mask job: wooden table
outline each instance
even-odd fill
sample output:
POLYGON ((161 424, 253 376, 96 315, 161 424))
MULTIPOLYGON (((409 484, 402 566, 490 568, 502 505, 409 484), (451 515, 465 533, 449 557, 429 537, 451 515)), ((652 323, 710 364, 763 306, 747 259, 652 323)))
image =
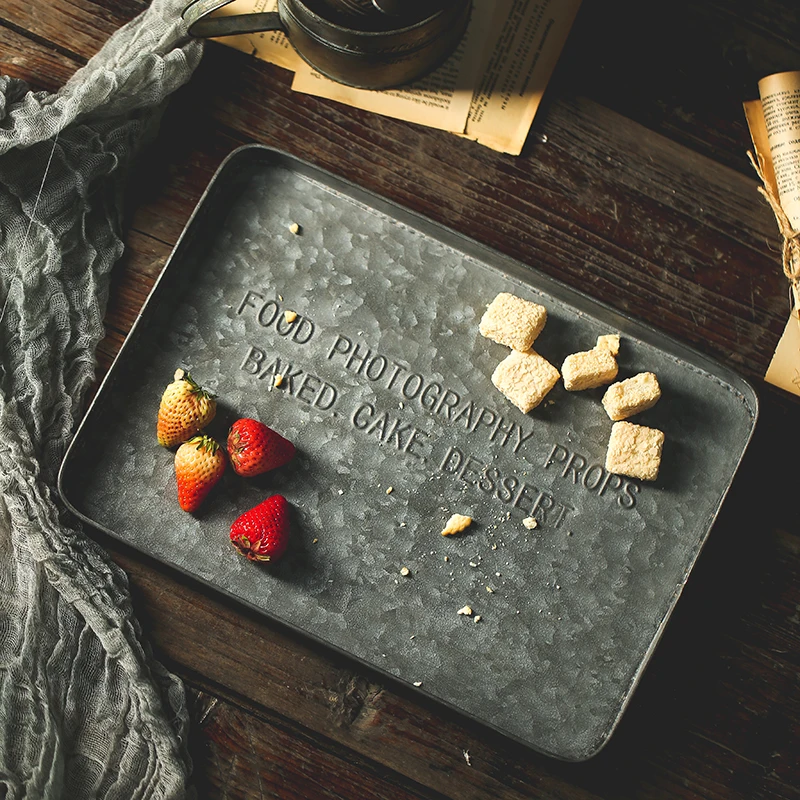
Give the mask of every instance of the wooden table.
MULTIPOLYGON (((380 679, 110 541, 103 541, 130 576, 139 617, 159 657, 186 681, 193 710, 192 749, 201 797, 510 799, 800 798, 800 535, 796 479, 800 437, 799 403, 761 380, 788 315, 787 286, 779 265, 777 228, 747 161, 748 138, 740 102, 754 92, 753 77, 800 67, 800 29, 797 0, 686 0, 665 4, 586 0, 521 157, 501 155, 458 138, 290 92, 290 74, 212 43, 194 79, 174 98, 157 142, 141 160, 132 185, 126 255, 115 271, 97 377, 108 368, 195 204, 220 161, 237 145, 258 141, 284 149, 478 239, 682 340, 743 373, 758 389, 763 407, 756 434, 677 610, 614 737, 597 758, 579 765, 552 761, 380 679)), ((94 53, 114 30, 147 6, 144 0, 4 0, 0 13, 0 71, 28 80, 34 89, 54 90, 94 53)))

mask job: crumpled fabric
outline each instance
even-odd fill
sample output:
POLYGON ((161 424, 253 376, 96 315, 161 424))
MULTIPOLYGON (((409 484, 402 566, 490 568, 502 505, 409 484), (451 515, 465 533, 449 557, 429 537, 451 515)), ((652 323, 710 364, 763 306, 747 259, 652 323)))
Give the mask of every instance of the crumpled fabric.
POLYGON ((135 616, 125 575, 64 511, 56 490, 58 468, 83 409, 85 395, 94 378, 96 347, 103 335, 103 318, 111 268, 122 253, 121 226, 125 178, 134 155, 154 136, 166 98, 190 78, 202 55, 201 43, 187 39, 180 15, 182 0, 155 0, 145 12, 115 33, 97 55, 56 94, 32 93, 19 81, 0 76, 0 651, 0 795, 4 798, 109 798, 179 798, 189 795, 188 714, 182 683, 151 658, 135 616))

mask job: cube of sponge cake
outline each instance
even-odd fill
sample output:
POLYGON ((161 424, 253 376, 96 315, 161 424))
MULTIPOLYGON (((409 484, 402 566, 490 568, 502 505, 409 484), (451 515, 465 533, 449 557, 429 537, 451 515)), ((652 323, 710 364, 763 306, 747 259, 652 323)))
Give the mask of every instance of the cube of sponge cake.
POLYGON ((506 397, 525 414, 539 405, 549 391, 555 386, 560 376, 559 371, 545 359, 534 351, 522 352, 514 350, 497 366, 492 376, 492 382, 506 397))
POLYGON ((602 399, 602 403, 609 417, 613 420, 620 421, 650 408, 661 398, 661 390, 655 374, 648 372, 644 372, 610 386, 602 399))
POLYGON ((609 472, 649 481, 656 480, 659 471, 665 434, 660 430, 627 422, 616 422, 612 427, 606 458, 605 467, 609 472))
POLYGON ((606 349, 615 357, 619 354, 620 342, 620 336, 617 334, 600 335, 597 340, 596 348, 601 349, 606 349))
POLYGON ((617 377, 618 367, 615 356, 610 349, 600 345, 599 339, 598 346, 591 350, 575 353, 566 357, 561 368, 565 388, 569 391, 578 391, 598 387, 609 383, 617 377))
POLYGON ((542 330, 546 322, 547 312, 544 306, 523 299, 509 293, 504 292, 497 295, 489 305, 480 322, 479 331, 485 337, 518 351, 524 352, 530 350, 535 340, 542 330))

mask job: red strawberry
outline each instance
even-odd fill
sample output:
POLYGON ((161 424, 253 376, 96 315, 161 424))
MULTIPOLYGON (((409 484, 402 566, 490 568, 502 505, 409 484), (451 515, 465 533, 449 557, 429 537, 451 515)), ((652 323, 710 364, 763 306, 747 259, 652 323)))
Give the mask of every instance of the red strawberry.
POLYGON ((292 459, 295 453, 295 446, 288 440, 267 426, 257 420, 245 418, 237 420, 231 427, 227 439, 228 453, 234 470, 237 474, 247 477, 252 477, 284 465, 292 459))
POLYGON ((218 443, 211 436, 199 435, 180 445, 175 456, 175 468, 179 503, 181 508, 189 513, 197 510, 214 485, 218 482, 225 470, 225 456, 218 443))
POLYGON ((158 443, 166 447, 171 447, 186 441, 205 427, 214 418, 216 411, 216 402, 213 396, 201 387, 182 368, 175 371, 173 382, 168 385, 163 393, 158 414, 157 429, 158 443))
POLYGON ((250 560, 266 562, 277 561, 283 554, 286 549, 289 535, 289 505, 282 495, 274 495, 240 516, 231 526, 230 538, 233 545, 250 560))

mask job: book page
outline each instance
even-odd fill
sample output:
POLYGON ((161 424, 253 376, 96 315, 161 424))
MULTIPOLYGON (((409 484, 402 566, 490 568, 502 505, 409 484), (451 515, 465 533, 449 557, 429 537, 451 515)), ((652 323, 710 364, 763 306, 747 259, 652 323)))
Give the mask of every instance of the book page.
POLYGON ((516 155, 521 151, 549 80, 580 6, 580 0, 500 0, 496 5, 504 7, 501 30, 495 33, 493 47, 480 84, 475 93, 464 135, 494 149, 516 155))
POLYGON ((480 78, 480 73, 486 48, 486 32, 495 11, 494 3, 479 0, 474 3, 466 32, 455 51, 441 67, 408 87, 376 91, 352 88, 326 78, 305 64, 297 69, 292 88, 293 90, 329 99, 372 112, 448 131, 464 132, 474 89, 480 78))
MULTIPOLYGON (((222 37, 213 40, 254 56, 262 60, 293 71, 305 64, 291 45, 283 32, 269 31, 264 32, 222 37)), ((218 17, 277 11, 278 0, 235 0, 214 12, 210 17, 218 17)))

